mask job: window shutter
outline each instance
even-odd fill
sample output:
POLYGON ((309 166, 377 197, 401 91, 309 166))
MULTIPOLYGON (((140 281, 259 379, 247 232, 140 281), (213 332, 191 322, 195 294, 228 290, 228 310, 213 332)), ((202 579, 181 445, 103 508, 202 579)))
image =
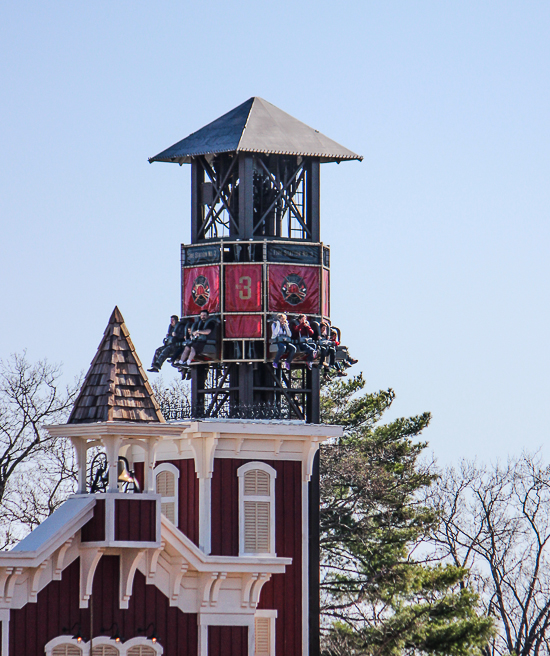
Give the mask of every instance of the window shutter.
POLYGON ((127 653, 127 656, 155 656, 155 650, 151 647, 147 645, 137 645, 130 648, 127 653))
POLYGON ((176 502, 169 499, 174 499, 176 495, 176 477, 171 471, 161 471, 156 476, 156 491, 162 497, 161 504, 161 513, 165 515, 172 523, 176 524, 176 502))
POLYGON ((252 470, 245 473, 244 480, 244 496, 270 496, 270 478, 268 474, 261 470, 252 470))
POLYGON ((115 647, 108 645, 97 645, 99 646, 94 646, 92 652, 92 656, 119 656, 119 651, 115 647))
POLYGON ((52 652, 52 656, 82 656, 82 650, 78 647, 74 645, 70 644, 63 645, 59 645, 53 648, 52 652))
POLYGON ((159 473, 156 477, 156 485, 157 493, 161 495, 161 497, 171 497, 175 496, 175 478, 173 472, 164 471, 159 473))
POLYGON ((175 506, 174 502, 165 502, 161 504, 161 513, 165 515, 172 523, 176 524, 175 517, 175 506))
POLYGON ((261 501, 244 501, 244 551, 247 553, 270 553, 270 503, 261 501))
POLYGON ((271 625, 271 620, 267 617, 259 617, 255 619, 255 652, 256 656, 272 656, 270 652, 271 644, 271 637, 270 633, 271 625))

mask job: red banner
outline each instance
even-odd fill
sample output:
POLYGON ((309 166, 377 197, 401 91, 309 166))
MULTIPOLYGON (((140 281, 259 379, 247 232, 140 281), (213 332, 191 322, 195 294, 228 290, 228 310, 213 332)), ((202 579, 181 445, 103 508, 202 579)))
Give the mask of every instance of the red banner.
POLYGON ((227 312, 240 312, 244 311, 253 312, 262 310, 261 296, 262 284, 262 265, 239 264, 224 267, 225 277, 225 283, 224 310, 227 312))
POLYGON ((322 311, 322 315, 326 317, 330 317, 330 275, 328 270, 323 269, 323 282, 322 311))
POLYGON ((220 306, 220 273, 219 266, 206 266, 184 269, 183 286, 183 301, 184 315, 186 316, 199 314, 202 309, 206 309, 210 312, 219 312, 220 306))
POLYGON ((225 338, 262 338, 262 315, 225 315, 225 338))
POLYGON ((319 314, 320 296, 319 268, 290 265, 269 265, 269 311, 282 311, 295 314, 303 313, 308 314, 319 314))

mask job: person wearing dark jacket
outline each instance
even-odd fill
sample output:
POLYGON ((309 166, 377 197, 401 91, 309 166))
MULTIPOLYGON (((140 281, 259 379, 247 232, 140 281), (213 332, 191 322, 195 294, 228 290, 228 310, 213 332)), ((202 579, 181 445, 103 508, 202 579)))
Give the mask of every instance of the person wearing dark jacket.
POLYGON ((306 365, 311 370, 313 361, 317 356, 317 351, 313 341, 314 331, 311 327, 305 315, 301 314, 298 318, 299 323, 293 327, 293 337, 297 340, 299 349, 306 354, 306 365))
POLYGON ((159 372, 165 360, 174 355, 175 349, 174 331, 179 319, 177 315, 172 315, 171 317, 166 336, 163 341, 163 345, 156 349, 151 366, 148 370, 150 372, 159 372))
POLYGON ((196 355, 202 353, 206 344, 207 337, 211 332, 211 328, 206 327, 209 317, 209 312, 203 309, 200 313, 198 322, 193 327, 190 344, 186 345, 181 356, 180 360, 174 363, 177 367, 186 368, 191 364, 196 355))

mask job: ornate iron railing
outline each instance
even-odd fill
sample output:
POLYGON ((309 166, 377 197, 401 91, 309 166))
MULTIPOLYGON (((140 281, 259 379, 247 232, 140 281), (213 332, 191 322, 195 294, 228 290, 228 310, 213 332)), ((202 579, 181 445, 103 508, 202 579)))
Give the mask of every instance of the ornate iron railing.
POLYGON ((288 409, 274 404, 266 403, 229 405, 225 404, 221 407, 217 409, 208 411, 208 407, 200 404, 194 405, 184 400, 168 401, 161 403, 161 412, 166 420, 198 419, 211 418, 238 419, 277 420, 292 419, 288 409))

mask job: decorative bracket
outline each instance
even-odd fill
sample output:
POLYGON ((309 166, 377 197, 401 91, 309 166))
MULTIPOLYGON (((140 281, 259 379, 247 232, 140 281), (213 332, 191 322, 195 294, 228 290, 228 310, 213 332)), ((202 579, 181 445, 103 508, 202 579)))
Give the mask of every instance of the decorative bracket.
POLYGON ((14 570, 14 566, 4 567, 0 569, 0 600, 4 597, 6 586, 6 584, 10 576, 14 570))
POLYGON ((209 605, 210 593, 212 586, 217 579, 219 572, 211 572, 209 576, 205 576, 204 586, 201 604, 202 607, 205 607, 209 605))
POLYGON ((187 439, 187 443, 192 449, 194 455, 196 475, 200 479, 211 478, 213 471, 215 450, 219 440, 219 433, 213 433, 207 434, 199 433, 195 433, 187 439))
POLYGON ((257 580, 254 585, 251 592, 250 597, 250 608, 256 608, 258 604, 259 600, 260 593, 263 586, 271 577, 271 573, 262 573, 257 580))
POLYGON ((37 603, 37 597, 40 581, 41 576, 43 571, 46 567, 48 565, 48 561, 46 560, 38 567, 34 569, 33 573, 29 577, 29 583, 30 587, 29 592, 29 603, 37 603))
POLYGON ((305 442, 303 448, 304 459, 303 476, 303 482, 309 482, 311 479, 314 458, 317 451, 319 447, 319 442, 317 438, 312 438, 310 442, 305 442))
POLYGON ((255 583, 258 578, 259 573, 249 574, 246 578, 243 578, 244 586, 243 585, 241 605, 243 607, 248 607, 250 602, 250 594, 252 587, 255 583))
POLYGON ((165 547, 165 542, 163 541, 158 549, 151 549, 147 550, 146 555, 146 569, 147 573, 146 578, 146 584, 153 584, 156 576, 159 557, 165 547))
POLYGON ((211 598, 211 606, 215 607, 217 604, 220 590, 222 583, 227 577, 227 572, 220 572, 217 579, 212 587, 211 598))
POLYGON ((104 548, 87 548, 80 551, 80 598, 79 602, 80 608, 88 608, 88 602, 92 592, 93 580, 98 563, 105 550, 104 548))
POLYGON ((170 605, 175 607, 179 598, 181 581, 188 569, 189 563, 182 557, 173 557, 170 569, 170 605))
POLYGON ((52 576, 53 580, 61 580, 64 561, 66 553, 69 548, 74 540, 74 536, 66 541, 58 551, 56 556, 54 560, 53 569, 53 574, 52 576))
POLYGON ((123 550, 120 556, 120 588, 119 607, 127 610, 132 592, 134 577, 138 564, 142 557, 145 549, 128 548, 123 550))
POLYGON ((13 570, 10 575, 5 588, 4 600, 8 605, 11 602, 13 595, 17 579, 21 574, 23 570, 23 567, 17 567, 15 568, 7 568, 13 570))

